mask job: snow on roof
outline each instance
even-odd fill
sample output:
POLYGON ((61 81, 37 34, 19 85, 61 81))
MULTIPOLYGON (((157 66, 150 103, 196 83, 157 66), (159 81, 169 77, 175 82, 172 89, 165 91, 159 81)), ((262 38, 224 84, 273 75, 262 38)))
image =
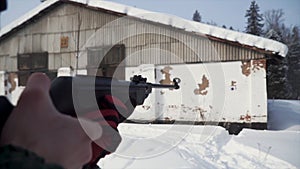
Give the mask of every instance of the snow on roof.
POLYGON ((253 46, 263 50, 270 51, 274 54, 278 54, 285 57, 288 51, 287 46, 279 42, 261 37, 256 36, 249 34, 234 31, 222 28, 201 23, 188 20, 175 16, 161 13, 153 12, 129 6, 107 1, 97 0, 47 0, 34 9, 0 30, 0 37, 8 33, 15 28, 21 25, 45 9, 56 3, 60 1, 67 1, 74 2, 87 5, 87 6, 92 7, 100 8, 119 13, 126 15, 131 16, 150 21, 163 24, 172 26, 176 28, 183 29, 189 32, 194 32, 226 40, 233 42, 237 42, 243 45, 253 46))

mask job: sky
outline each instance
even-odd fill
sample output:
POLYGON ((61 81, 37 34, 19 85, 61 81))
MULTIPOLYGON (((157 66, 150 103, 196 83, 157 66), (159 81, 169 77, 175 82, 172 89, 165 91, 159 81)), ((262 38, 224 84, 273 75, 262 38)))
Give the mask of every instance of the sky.
MULTIPOLYGON (((232 26, 235 30, 244 31, 246 24, 246 19, 244 16, 246 11, 249 7, 252 0, 150 0, 109 0, 111 1, 136 7, 152 11, 166 13, 178 16, 187 19, 192 19, 193 13, 197 10, 199 11, 203 22, 213 22, 220 26, 225 25, 228 27, 232 26)), ((260 8, 260 12, 263 13, 268 10, 275 9, 283 9, 285 16, 285 24, 288 26, 300 26, 300 0, 256 0, 260 8)), ((34 8, 41 3, 40 0, 8 0, 8 9, 0 14, 1 20, 1 27, 3 27, 16 19, 27 12, 34 8)))

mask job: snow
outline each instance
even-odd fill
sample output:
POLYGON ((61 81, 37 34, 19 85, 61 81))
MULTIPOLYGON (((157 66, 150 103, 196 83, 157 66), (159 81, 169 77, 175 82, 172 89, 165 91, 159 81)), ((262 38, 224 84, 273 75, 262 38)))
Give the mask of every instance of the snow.
MULTIPOLYGON (((153 12, 112 2, 107 1, 93 0, 70 0, 68 1, 84 4, 88 6, 93 7, 100 8, 112 11, 146 20, 163 24, 172 26, 190 32, 194 32, 219 38, 229 40, 227 41, 237 42, 244 45, 252 46, 269 51, 275 54, 278 54, 285 57, 288 51, 287 46, 279 42, 272 40, 248 34, 234 31, 205 24, 188 20, 175 16, 161 13, 153 12)), ((31 11, 7 26, 0 30, 0 37, 6 34, 15 28, 21 25, 34 16, 48 7, 56 3, 61 0, 47 0, 37 7, 31 11)))
POLYGON ((45 9, 50 6, 57 2, 59 0, 48 0, 42 3, 38 6, 32 10, 25 14, 20 17, 11 23, 4 27, 0 29, 0 37, 1 37, 6 34, 13 30, 15 28, 21 25, 33 17, 38 14, 45 9))
POLYGON ((123 139, 116 152, 107 156, 98 163, 101 168, 106 169, 122 168, 123 169, 157 168, 172 169, 199 169, 203 168, 208 169, 222 168, 226 169, 255 168, 300 168, 300 108, 300 101, 274 100, 269 100, 269 130, 261 130, 243 129, 239 135, 229 135, 224 128, 216 126, 173 125, 135 124, 122 124, 118 127, 123 139))
POLYGON ((300 131, 300 100, 296 101, 278 100, 269 100, 268 102, 269 106, 269 110, 268 112, 269 116, 268 121, 268 128, 271 130, 287 130, 300 131))

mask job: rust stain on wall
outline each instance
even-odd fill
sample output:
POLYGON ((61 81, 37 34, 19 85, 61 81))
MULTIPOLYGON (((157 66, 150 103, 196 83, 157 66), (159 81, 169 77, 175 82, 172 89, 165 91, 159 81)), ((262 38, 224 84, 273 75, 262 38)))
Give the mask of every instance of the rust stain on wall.
POLYGON ((69 44, 69 37, 67 36, 62 36, 60 40, 60 47, 63 48, 68 48, 69 44))
POLYGON ((232 91, 237 89, 237 81, 231 81, 231 89, 232 91))
POLYGON ((202 82, 203 83, 199 84, 198 85, 199 88, 195 89, 194 92, 195 95, 207 95, 208 92, 207 89, 209 86, 209 81, 205 75, 203 75, 202 78, 202 82))
POLYGON ((253 71, 263 69, 267 70, 266 69, 266 60, 262 59, 258 60, 253 60, 252 62, 253 66, 252 69, 253 71))
POLYGON ((166 123, 172 123, 176 120, 171 120, 171 118, 169 117, 165 117, 164 120, 166 123))
POLYGON ((252 117, 247 113, 246 115, 242 115, 240 116, 240 120, 244 120, 250 122, 252 117))
POLYGON ((267 70, 266 69, 266 60, 264 59, 260 59, 260 60, 244 61, 242 61, 242 65, 241 66, 242 70, 242 74, 246 75, 244 76, 249 76, 251 74, 251 70, 255 72, 255 71, 263 69, 267 70))
POLYGON ((200 107, 195 107, 197 108, 193 109, 193 112, 199 112, 200 116, 202 120, 205 120, 205 113, 208 112, 200 107))
POLYGON ((251 61, 242 61, 242 65, 241 66, 242 70, 242 74, 246 75, 244 76, 249 76, 251 73, 251 61))
POLYGON ((173 82, 170 78, 170 70, 172 70, 172 67, 168 66, 165 67, 161 70, 162 74, 163 74, 165 75, 165 79, 160 80, 159 82, 160 84, 171 85, 173 84, 173 82))

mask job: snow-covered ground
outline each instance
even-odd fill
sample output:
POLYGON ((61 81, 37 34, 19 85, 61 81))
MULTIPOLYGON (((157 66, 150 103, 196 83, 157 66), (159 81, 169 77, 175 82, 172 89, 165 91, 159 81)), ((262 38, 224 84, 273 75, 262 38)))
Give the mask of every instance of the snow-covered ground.
POLYGON ((170 125, 129 124, 120 124, 119 130, 123 138, 122 142, 116 152, 101 160, 98 164, 104 169, 140 169, 144 168, 157 169, 192 169, 239 168, 278 168, 282 169, 287 168, 300 168, 300 101, 269 100, 269 117, 268 130, 259 130, 243 129, 239 135, 229 135, 226 130, 221 127, 215 126, 170 125))

